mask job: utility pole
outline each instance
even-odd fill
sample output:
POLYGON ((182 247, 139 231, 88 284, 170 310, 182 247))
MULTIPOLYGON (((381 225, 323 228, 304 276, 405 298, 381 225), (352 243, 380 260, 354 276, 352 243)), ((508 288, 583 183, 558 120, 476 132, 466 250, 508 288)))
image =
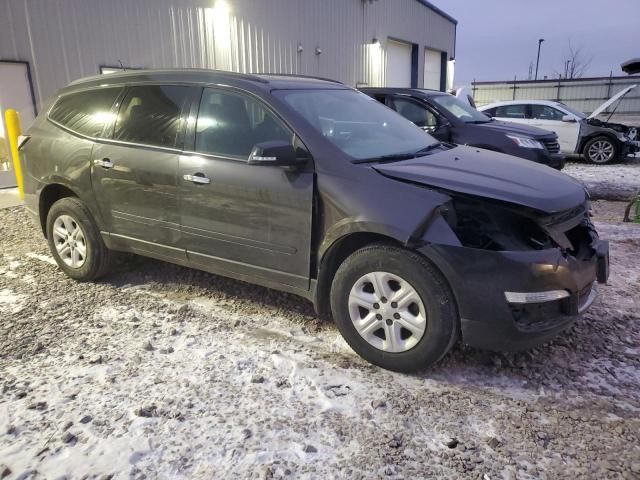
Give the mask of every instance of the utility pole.
POLYGON ((535 76, 534 80, 537 80, 538 73, 538 69, 540 56, 541 45, 543 41, 544 43, 544 38, 543 40, 542 38, 538 40, 538 49, 536 65, 535 76))
POLYGON ((565 78, 569 78, 569 65, 571 61, 572 60, 566 60, 565 65, 565 70, 564 75, 565 73, 565 78))

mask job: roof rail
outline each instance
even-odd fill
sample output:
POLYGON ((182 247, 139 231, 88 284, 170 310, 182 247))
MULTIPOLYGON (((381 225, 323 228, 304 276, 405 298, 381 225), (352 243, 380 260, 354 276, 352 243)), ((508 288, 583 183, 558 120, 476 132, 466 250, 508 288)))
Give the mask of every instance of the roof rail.
POLYGON ((312 79, 330 82, 339 84, 344 85, 344 83, 340 81, 333 79, 323 77, 306 75, 298 74, 276 73, 250 73, 246 75, 257 76, 264 76, 287 77, 308 79, 312 79))
POLYGON ((211 69, 189 68, 177 68, 149 69, 140 68, 136 69, 126 70, 110 73, 106 77, 102 74, 80 78, 69 83, 69 85, 75 85, 93 81, 98 79, 111 78, 130 77, 138 75, 178 74, 181 72, 187 72, 213 74, 263 83, 268 83, 268 81, 254 74, 247 74, 236 72, 211 69))

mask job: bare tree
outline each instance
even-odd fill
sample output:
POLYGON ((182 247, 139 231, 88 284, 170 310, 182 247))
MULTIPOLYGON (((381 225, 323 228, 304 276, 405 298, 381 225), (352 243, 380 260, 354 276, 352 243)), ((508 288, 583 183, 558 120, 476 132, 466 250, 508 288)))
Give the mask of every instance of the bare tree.
POLYGON ((560 72, 556 71, 556 74, 568 79, 581 78, 583 76, 593 60, 593 55, 587 56, 584 52, 583 46, 574 47, 570 38, 568 44, 568 52, 564 58, 562 68, 560 72))

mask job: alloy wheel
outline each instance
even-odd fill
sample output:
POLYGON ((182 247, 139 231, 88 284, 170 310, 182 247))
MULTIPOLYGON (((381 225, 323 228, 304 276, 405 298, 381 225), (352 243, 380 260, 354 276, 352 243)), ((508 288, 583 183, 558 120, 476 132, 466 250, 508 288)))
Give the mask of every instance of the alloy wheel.
POLYGON ((426 312, 423 302, 415 288, 408 282, 399 276, 386 272, 371 272, 357 280, 350 291, 348 303, 350 317, 358 333, 372 346, 386 352, 399 353, 407 351, 414 347, 422 338, 426 330, 427 322, 426 312))
POLYGON ((72 268, 80 268, 85 263, 87 252, 87 245, 84 233, 77 221, 68 215, 61 215, 54 220, 53 229, 53 235, 54 243, 57 253, 65 264, 72 268))
POLYGON ((614 153, 614 146, 610 141, 606 140, 598 140, 591 144, 588 150, 588 155, 590 160, 595 163, 606 163, 611 160, 614 153))

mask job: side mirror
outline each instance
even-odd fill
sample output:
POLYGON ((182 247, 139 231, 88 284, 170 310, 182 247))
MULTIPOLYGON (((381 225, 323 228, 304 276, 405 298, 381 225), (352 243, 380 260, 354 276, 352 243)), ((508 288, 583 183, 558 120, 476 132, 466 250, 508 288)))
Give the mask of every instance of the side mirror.
POLYGON ((490 111, 478 111, 481 113, 490 118, 493 118, 493 116, 490 111))
POLYGON ((576 122, 576 119, 571 115, 567 115, 569 114, 562 116, 562 121, 565 122, 576 122))
POLYGON ((299 165, 306 162, 306 159, 298 158, 296 151, 291 142, 277 140, 258 143, 253 148, 248 159, 248 164, 252 165, 275 166, 291 167, 299 165))

